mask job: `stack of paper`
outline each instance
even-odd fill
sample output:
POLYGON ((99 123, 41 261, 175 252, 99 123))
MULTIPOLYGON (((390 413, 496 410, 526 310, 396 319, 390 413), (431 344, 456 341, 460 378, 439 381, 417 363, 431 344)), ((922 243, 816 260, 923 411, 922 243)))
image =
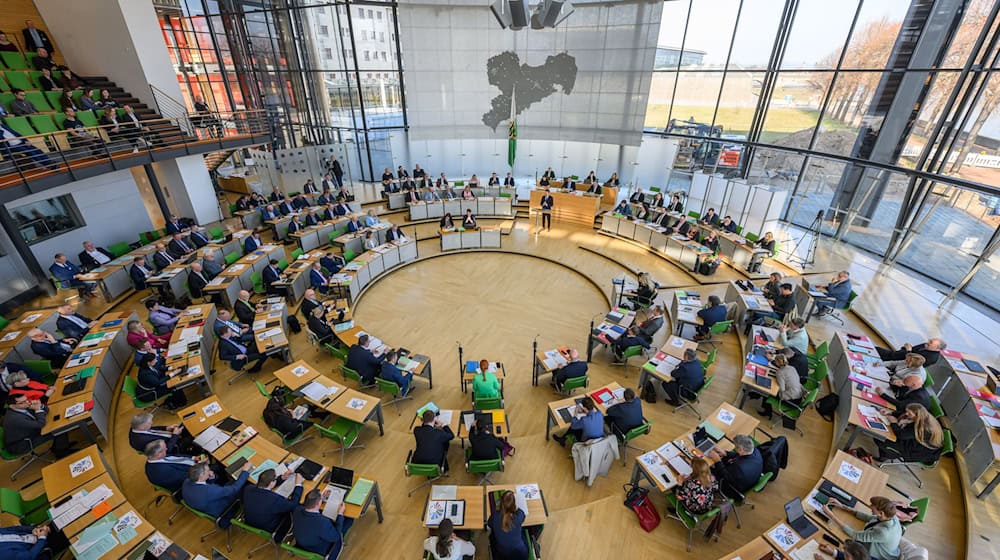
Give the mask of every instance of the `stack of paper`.
POLYGON ((342 488, 331 485, 327 485, 324 494, 328 494, 326 499, 326 503, 322 512, 323 515, 328 518, 335 521, 338 516, 338 511, 340 506, 343 502, 346 492, 347 491, 342 488))
POLYGON ((683 458, 678 455, 668 459, 669 464, 681 475, 691 475, 692 470, 688 462, 683 458))
POLYGON ((194 439, 194 443, 206 451, 212 453, 220 447, 230 439, 230 435, 220 430, 215 426, 210 426, 194 439))

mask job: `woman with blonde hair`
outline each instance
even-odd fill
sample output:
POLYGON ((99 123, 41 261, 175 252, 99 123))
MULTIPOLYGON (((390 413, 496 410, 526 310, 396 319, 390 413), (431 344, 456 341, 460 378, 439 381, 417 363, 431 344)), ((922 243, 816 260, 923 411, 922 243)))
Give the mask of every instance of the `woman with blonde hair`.
POLYGON ((896 442, 876 441, 880 453, 876 460, 880 462, 896 461, 932 463, 940 457, 944 439, 943 432, 939 422, 920 404, 913 403, 908 405, 893 427, 896 438, 896 442))
POLYGON ((674 490, 675 496, 686 511, 694 515, 702 514, 712 509, 716 495, 720 489, 718 481, 711 472, 709 463, 703 458, 697 457, 691 460, 691 475, 681 476, 681 482, 674 490))
POLYGON ((915 375, 919 377, 922 383, 926 381, 927 375, 924 366, 926 359, 922 355, 915 353, 907 353, 903 360, 885 361, 882 365, 891 371, 890 383, 895 386, 903 386, 902 380, 911 375, 915 375))

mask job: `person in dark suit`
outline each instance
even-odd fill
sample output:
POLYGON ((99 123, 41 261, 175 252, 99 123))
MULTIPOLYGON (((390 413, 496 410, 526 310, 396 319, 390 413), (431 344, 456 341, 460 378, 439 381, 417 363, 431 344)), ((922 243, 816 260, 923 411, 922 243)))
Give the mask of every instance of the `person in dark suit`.
POLYGON ((720 225, 722 229, 730 233, 736 233, 738 225, 732 220, 731 216, 726 215, 723 219, 720 225))
POLYGON ((477 225, 476 218, 471 209, 467 209, 462 221, 462 227, 466 229, 476 229, 477 225))
POLYGON ((727 310, 725 305, 723 305, 719 297, 715 295, 711 295, 708 299, 708 305, 697 312, 697 316, 701 318, 703 323, 696 327, 697 333, 693 340, 701 340, 705 339, 712 326, 719 322, 726 320, 727 310))
POLYGON ((166 443, 162 440, 151 440, 142 451, 147 456, 144 470, 148 480, 153 485, 166 489, 172 493, 179 492, 187 479, 190 469, 199 462, 189 455, 169 452, 166 443))
POLYGON ((503 441, 492 433, 492 425, 479 419, 477 419, 473 428, 470 432, 469 437, 471 451, 469 458, 472 460, 493 460, 501 457, 503 450, 503 441))
POLYGON ((822 299, 817 303, 817 314, 824 313, 830 311, 831 307, 839 309, 846 308, 849 302, 852 289, 849 271, 840 271, 834 280, 824 287, 820 286, 815 286, 826 292, 828 298, 822 299))
POLYGON ((173 235, 172 239, 168 244, 167 248, 169 253, 176 259, 181 259, 190 253, 195 250, 191 245, 186 242, 181 234, 179 233, 173 235))
POLYGON ((273 203, 278 202, 284 199, 284 195, 278 188, 274 188, 269 196, 268 195, 268 200, 273 203))
POLYGON ((329 278, 323 272, 321 262, 318 261, 314 262, 309 274, 309 281, 312 288, 322 294, 326 294, 328 291, 329 278))
POLYGON ((295 209, 290 199, 287 196, 277 207, 278 212, 283 216, 289 215, 295 212, 295 209))
POLYGON ((162 243, 155 243, 155 251, 153 254, 153 263, 156 267, 158 271, 163 269, 173 263, 176 257, 171 254, 162 243))
POLYGON ((180 424, 153 426, 153 414, 142 412, 133 416, 130 422, 129 443, 132 448, 139 452, 144 452, 150 443, 156 441, 162 441, 165 445, 168 454, 174 454, 189 451, 192 445, 192 441, 180 424))
POLYGON ((605 417, 605 422, 609 424, 613 433, 621 439, 631 430, 643 424, 644 423, 641 400, 636 395, 633 389, 627 387, 623 394, 624 402, 613 405, 607 409, 605 417))
POLYGON ((369 339, 368 335, 364 334, 358 337, 358 343, 349 347, 346 366, 358 373, 366 385, 373 384, 375 378, 381 370, 381 359, 377 357, 368 349, 369 339))
POLYGON ((209 280, 203 272, 202 264, 198 262, 195 262, 190 265, 190 271, 188 277, 188 285, 192 298, 202 298, 204 295, 203 291, 209 280))
POLYGON ((253 324, 256 313, 256 308, 250 301, 250 293, 245 290, 240 290, 237 300, 233 305, 233 309, 234 313, 240 322, 246 324, 253 324))
POLYGON ((318 300, 316 296, 316 290, 309 288, 304 291, 302 302, 300 304, 300 310, 304 319, 308 320, 309 317, 313 309, 318 306, 323 306, 323 303, 318 300))
POLYGON ((290 235, 295 233, 303 229, 303 225, 299 217, 297 215, 292 218, 287 227, 287 234, 290 235))
POLYGON ((88 334, 89 330, 98 324, 99 322, 75 312, 73 304, 64 304, 58 308, 59 317, 56 322, 57 329, 67 337, 78 341, 88 334))
POLYGON ((306 227, 317 225, 320 221, 319 217, 316 213, 314 209, 310 208, 303 219, 303 222, 306 227))
POLYGON ((275 469, 268 469, 258 474, 258 481, 256 486, 248 485, 244 488, 242 498, 244 514, 244 521, 251 526, 274 534, 276 542, 281 542, 287 533, 291 523, 291 514, 298 505, 303 493, 303 475, 286 470, 281 477, 276 476, 275 469), (289 476, 294 476, 295 487, 290 495, 286 498, 275 492, 275 488, 284 482, 289 476))
POLYGON ((187 400, 182 390, 171 390, 167 385, 169 378, 166 374, 166 365, 158 361, 158 357, 153 353, 147 353, 139 360, 137 373, 138 387, 136 393, 137 397, 145 402, 154 401, 165 395, 169 395, 164 404, 167 409, 174 410, 187 404, 187 400))
POLYGON ((348 224, 348 233, 354 233, 362 230, 364 227, 358 219, 357 216, 352 216, 348 224))
POLYGON ((704 224, 714 227, 720 225, 720 219, 714 208, 709 208, 707 212, 701 217, 700 221, 704 224))
POLYGON ((210 281, 218 276, 223 271, 223 265, 216 260, 214 253, 209 251, 205 253, 202 259, 202 270, 206 278, 210 281))
POLYGON ((211 241, 204 232, 204 229, 196 225, 191 227, 192 228, 187 241, 195 246, 195 248, 201 248, 209 244, 211 241))
POLYGON ((564 366, 554 371, 552 375, 552 384, 560 388, 567 379, 579 377, 587 374, 588 369, 588 365, 585 361, 581 361, 577 349, 569 349, 569 362, 564 366))
POLYGON ((83 271, 73 263, 62 253, 57 253, 54 257, 54 261, 49 270, 50 274, 64 286, 78 289, 81 296, 85 299, 95 295, 96 291, 96 284, 86 282, 82 279, 83 271))
POLYGON ((292 516, 293 531, 297 547, 317 554, 326 555, 327 560, 335 560, 340 553, 343 543, 343 534, 349 530, 354 520, 343 516, 345 507, 343 503, 339 507, 337 517, 335 521, 328 518, 321 513, 322 495, 319 491, 314 489, 307 493, 302 505, 295 509, 292 516))
POLYGON ((454 438, 454 434, 449 426, 445 425, 438 421, 435 412, 430 410, 425 410, 421 417, 422 424, 413 430, 416 446, 411 457, 411 462, 419 464, 440 465, 446 473, 448 469, 447 453, 450 441, 454 438))
POLYGON ((168 235, 172 235, 176 234, 181 233, 186 229, 181 223, 179 219, 176 215, 171 215, 165 226, 166 232, 168 235))
POLYGON ((773 310, 773 313, 760 315, 773 317, 779 322, 783 322, 787 313, 790 313, 795 307, 795 302, 793 296, 793 286, 789 283, 782 283, 779 287, 779 292, 775 297, 768 300, 773 310))
POLYGON ((324 268, 328 273, 333 274, 337 273, 345 264, 343 258, 331 252, 327 252, 321 257, 319 261, 323 270, 324 268))
POLYGON ((506 187, 511 187, 515 186, 515 182, 512 173, 508 172, 505 177, 503 181, 503 185, 506 187))
POLYGON ((61 457, 72 452, 65 433, 58 436, 42 435, 41 432, 47 423, 49 408, 38 400, 29 400, 24 394, 11 394, 6 397, 7 410, 3 417, 4 439, 4 445, 7 451, 13 454, 20 455, 28 453, 32 448, 36 448, 49 441, 53 442, 52 450, 56 457, 61 457))
POLYGON ((542 196, 540 200, 540 206, 542 213, 542 226, 548 230, 551 230, 551 214, 554 204, 554 198, 547 190, 542 196))
POLYGON ((280 433, 284 439, 296 438, 309 428, 312 424, 307 420, 293 415, 293 410, 285 405, 286 388, 278 387, 272 393, 265 406, 262 415, 266 425, 271 429, 280 433))
POLYGON ((390 228, 386 233, 386 241, 387 243, 395 241, 399 243, 403 243, 409 240, 409 239, 402 231, 397 224, 393 224, 390 228))
POLYGON ((146 266, 145 258, 141 256, 133 258, 133 263, 129 270, 129 275, 137 292, 145 289, 147 279, 154 274, 153 271, 146 266))
POLYGON ((31 341, 30 347, 32 351, 42 359, 50 361, 53 368, 61 368, 65 364, 78 340, 73 338, 65 338, 57 340, 49 333, 37 328, 33 328, 27 333, 31 341))
POLYGON ((332 340, 334 333, 332 329, 325 319, 325 309, 322 305, 313 308, 312 312, 307 319, 307 323, 309 330, 317 337, 319 345, 332 340))
POLYGON ((309 202, 304 195, 300 194, 299 195, 291 199, 291 205, 295 211, 299 211, 309 206, 309 202))
POLYGON ((250 373, 255 373, 261 370, 265 361, 267 360, 267 356, 259 353, 255 349, 248 345, 243 345, 233 337, 231 329, 225 329, 220 333, 219 344, 219 358, 228 362, 233 370, 240 370, 250 361, 257 362, 247 371, 250 373))
POLYGON ((627 348, 634 346, 640 346, 644 349, 648 349, 651 345, 645 338, 640 335, 636 326, 631 326, 624 335, 615 340, 612 346, 612 350, 617 362, 623 363, 624 359, 624 353, 627 348))
POLYGON ((57 66, 46 48, 39 48, 35 49, 36 56, 31 59, 32 64, 36 70, 41 71, 46 69, 50 71, 55 70, 57 66))
POLYGON ((283 275, 278 267, 278 261, 274 259, 271 259, 268 266, 263 269, 262 274, 262 279, 265 289, 266 294, 270 296, 275 295, 282 295, 284 291, 282 287, 273 285, 280 281, 283 275))
POLYGON ((264 222, 276 220, 280 216, 280 212, 277 210, 273 204, 267 204, 261 211, 261 217, 264 222))
POLYGON ((91 270, 99 267, 115 259, 115 256, 104 248, 96 247, 91 241, 84 241, 83 246, 84 250, 78 254, 78 258, 82 266, 87 270, 91 270))
POLYGON ((721 452, 718 448, 714 448, 708 452, 709 457, 717 461, 712 467, 713 474, 719 479, 723 494, 731 498, 740 498, 732 490, 744 495, 757 483, 763 471, 764 463, 762 454, 755 446, 753 440, 749 436, 740 434, 733 437, 735 446, 734 450, 727 453, 721 452))
POLYGON ((902 386, 890 386, 894 394, 890 394, 880 389, 878 392, 881 397, 896 407, 890 415, 895 418, 901 418, 905 411, 906 407, 912 404, 918 404, 922 406, 926 409, 930 409, 930 402, 929 393, 923 385, 923 381, 917 373, 903 377, 902 386))
POLYGON ((16 525, 0 528, 0 557, 9 560, 49 560, 50 556, 48 549, 49 544, 48 540, 51 533, 51 527, 46 522, 37 526, 23 525, 16 525))
POLYGON ((25 29, 21 29, 24 40, 25 49, 29 51, 35 51, 40 48, 46 49, 50 53, 54 53, 54 46, 45 31, 36 28, 33 20, 25 20, 25 29))
POLYGON ((384 380, 394 382, 399 386, 401 394, 406 395, 409 391, 413 376, 412 372, 403 373, 397 366, 398 358, 398 353, 395 351, 389 351, 381 363, 381 368, 379 373, 379 377, 384 380))
POLYGON ((704 383, 705 377, 701 362, 697 359, 697 351, 689 348, 684 351, 684 360, 674 368, 671 373, 672 380, 668 382, 662 382, 662 387, 666 394, 666 401, 673 406, 680 406, 680 391, 685 391, 684 396, 694 395, 704 383))
POLYGON ((244 254, 249 254, 257 250, 263 243, 261 239, 258 231, 255 231, 251 233, 251 235, 246 237, 244 241, 244 254))
POLYGON ((182 496, 186 503, 197 511, 219 518, 218 525, 224 529, 229 528, 234 510, 231 506, 237 501, 240 494, 248 479, 249 473, 253 466, 250 461, 246 461, 235 480, 227 485, 208 484, 216 476, 207 463, 197 463, 190 467, 187 479, 183 482, 181 490, 182 496))
POLYGON ((927 341, 914 346, 909 343, 904 344, 899 350, 894 350, 878 347, 876 349, 882 361, 889 361, 904 360, 909 353, 917 353, 925 358, 924 367, 930 367, 938 361, 941 351, 948 349, 946 344, 941 338, 932 338, 927 341))
POLYGON ((339 201, 334 207, 334 214, 337 216, 344 216, 351 212, 351 210, 347 203, 343 201, 339 201))
POLYGON ((220 307, 217 311, 216 321, 213 327, 213 331, 217 336, 221 336, 224 330, 231 330, 232 334, 233 340, 242 344, 249 344, 253 342, 254 338, 250 325, 233 320, 228 309, 220 307))

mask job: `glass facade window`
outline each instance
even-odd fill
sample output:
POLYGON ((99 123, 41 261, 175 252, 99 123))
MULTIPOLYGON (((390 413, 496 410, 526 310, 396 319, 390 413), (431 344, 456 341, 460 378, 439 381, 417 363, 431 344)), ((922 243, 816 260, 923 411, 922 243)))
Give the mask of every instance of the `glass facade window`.
POLYGON ((74 203, 70 194, 61 196, 16 207, 10 208, 10 213, 25 242, 30 245, 84 226, 81 216, 74 203))

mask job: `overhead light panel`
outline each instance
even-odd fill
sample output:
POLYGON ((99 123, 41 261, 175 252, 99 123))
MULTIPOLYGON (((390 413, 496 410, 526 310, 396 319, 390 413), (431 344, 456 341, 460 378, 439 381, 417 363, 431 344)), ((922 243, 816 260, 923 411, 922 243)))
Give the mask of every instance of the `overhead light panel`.
POLYGON ((528 25, 527 0, 496 0, 491 4, 490 8, 495 17, 502 28, 516 30, 522 29, 528 25))
POLYGON ((536 6, 531 18, 531 25, 532 29, 539 29, 554 28, 568 17, 575 10, 569 1, 559 0, 544 0, 536 6))

